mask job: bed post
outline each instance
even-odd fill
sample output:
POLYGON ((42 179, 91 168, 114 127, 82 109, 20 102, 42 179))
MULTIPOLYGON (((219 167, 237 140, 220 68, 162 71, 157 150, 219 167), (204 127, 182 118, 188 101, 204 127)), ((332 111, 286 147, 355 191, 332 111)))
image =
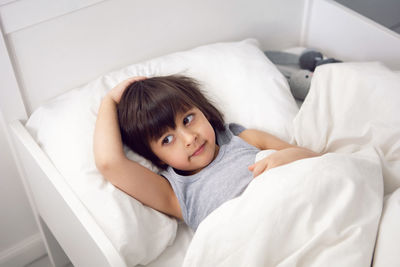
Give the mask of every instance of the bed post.
POLYGON ((14 70, 8 51, 6 44, 4 35, 0 25, 1 34, 0 39, 0 67, 2 78, 0 82, 0 104, 1 110, 7 122, 15 120, 27 120, 27 115, 18 84, 14 70))
POLYGON ((303 11, 303 15, 301 27, 300 38, 299 44, 303 47, 306 47, 306 43, 308 30, 310 21, 312 5, 313 5, 313 0, 305 0, 304 3, 303 11))
POLYGON ((17 79, 7 46, 1 25, 0 26, 0 68, 2 76, 0 83, 0 107, 6 123, 5 131, 7 140, 10 145, 13 157, 17 167, 19 175, 21 179, 32 210, 49 258, 53 266, 56 267, 66 266, 70 261, 39 215, 36 207, 27 181, 16 150, 15 144, 11 136, 9 124, 16 121, 26 121, 28 117, 18 83, 17 79))

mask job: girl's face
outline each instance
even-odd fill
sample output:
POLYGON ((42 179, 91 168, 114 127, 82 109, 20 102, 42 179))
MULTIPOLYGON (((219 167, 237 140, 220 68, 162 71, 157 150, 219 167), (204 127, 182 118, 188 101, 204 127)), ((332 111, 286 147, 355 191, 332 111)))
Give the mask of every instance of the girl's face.
POLYGON ((158 140, 152 141, 150 142, 150 146, 154 154, 164 163, 178 170, 186 172, 188 174, 193 174, 199 171, 210 163, 216 156, 218 152, 218 147, 215 141, 215 133, 213 128, 203 113, 197 108, 193 108, 188 111, 177 115, 175 119, 176 128, 167 130, 158 140))

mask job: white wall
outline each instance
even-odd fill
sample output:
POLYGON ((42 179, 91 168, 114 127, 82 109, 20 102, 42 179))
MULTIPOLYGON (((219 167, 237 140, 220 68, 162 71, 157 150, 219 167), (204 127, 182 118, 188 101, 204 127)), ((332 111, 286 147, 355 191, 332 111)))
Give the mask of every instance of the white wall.
POLYGON ((22 266, 44 253, 44 247, 36 225, 30 205, 27 198, 12 155, 8 141, 7 131, 0 106, 0 212, 1 216, 0 223, 0 267, 22 266))

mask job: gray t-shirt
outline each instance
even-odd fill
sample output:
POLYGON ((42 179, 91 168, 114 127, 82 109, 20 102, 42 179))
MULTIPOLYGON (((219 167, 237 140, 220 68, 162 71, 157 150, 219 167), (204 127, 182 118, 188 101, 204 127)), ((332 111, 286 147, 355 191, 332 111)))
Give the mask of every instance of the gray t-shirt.
POLYGON ((160 174, 168 179, 179 201, 182 211, 184 221, 194 230, 196 230, 201 221, 215 209, 225 202, 240 195, 244 190, 253 178, 252 173, 248 170, 248 166, 253 164, 259 149, 249 144, 236 135, 240 134, 245 128, 237 124, 230 124, 225 126, 225 131, 216 133, 217 141, 220 147, 219 152, 215 159, 207 166, 199 172, 193 175, 183 176, 176 173, 174 169, 170 167, 160 174))

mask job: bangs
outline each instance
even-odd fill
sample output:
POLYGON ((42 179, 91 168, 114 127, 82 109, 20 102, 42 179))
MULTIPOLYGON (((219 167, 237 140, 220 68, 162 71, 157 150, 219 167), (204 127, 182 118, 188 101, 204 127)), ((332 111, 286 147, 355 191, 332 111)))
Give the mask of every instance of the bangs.
POLYGON ((174 93, 172 94, 165 94, 162 98, 155 101, 152 104, 143 115, 142 120, 146 126, 144 130, 149 141, 153 141, 157 140, 166 132, 171 129, 175 129, 176 127, 175 118, 179 115, 186 112, 194 107, 194 105, 192 101, 186 97, 179 94, 174 93))

